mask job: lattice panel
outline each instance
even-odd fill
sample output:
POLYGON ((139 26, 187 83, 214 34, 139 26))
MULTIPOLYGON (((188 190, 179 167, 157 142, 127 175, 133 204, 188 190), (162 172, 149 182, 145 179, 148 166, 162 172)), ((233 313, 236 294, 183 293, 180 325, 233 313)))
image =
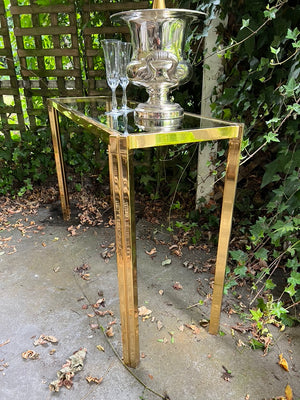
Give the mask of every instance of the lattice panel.
POLYGON ((19 5, 17 0, 11 0, 11 11, 14 23, 14 33, 16 37, 18 51, 21 67, 21 72, 31 129, 44 124, 40 116, 45 115, 47 97, 83 96, 83 90, 80 55, 78 43, 76 13, 74 0, 67 5, 63 4, 57 4, 50 6, 37 6, 33 0, 27 0, 26 5, 19 5))
POLYGON ((8 140, 11 138, 10 134, 15 132, 19 134, 25 128, 22 110, 17 78, 14 63, 9 32, 3 0, 0 0, 0 132, 5 135, 8 140))
POLYGON ((85 49, 85 61, 88 89, 88 95, 99 95, 100 92, 104 94, 107 89, 105 74, 105 68, 102 50, 100 40, 106 38, 119 38, 130 42, 129 30, 126 25, 118 26, 112 26, 110 16, 115 13, 128 10, 149 8, 149 1, 141 1, 137 2, 123 1, 113 3, 109 2, 102 2, 95 0, 84 0, 82 16, 83 28, 83 33, 85 49))

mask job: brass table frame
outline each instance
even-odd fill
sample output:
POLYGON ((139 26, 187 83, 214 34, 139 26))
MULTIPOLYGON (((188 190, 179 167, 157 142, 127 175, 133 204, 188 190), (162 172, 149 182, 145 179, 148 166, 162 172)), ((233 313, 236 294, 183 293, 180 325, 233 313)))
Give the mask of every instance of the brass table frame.
POLYGON ((133 169, 132 156, 134 149, 207 141, 228 140, 229 144, 220 224, 212 303, 211 309, 209 331, 212 334, 218 334, 225 273, 232 222, 232 219, 243 131, 243 124, 225 122, 188 114, 201 120, 212 121, 216 126, 209 128, 196 128, 172 132, 138 133, 124 135, 116 130, 107 126, 77 110, 72 109, 69 105, 74 101, 91 102, 101 99, 109 108, 110 98, 98 97, 89 97, 87 98, 58 98, 49 100, 49 116, 63 216, 66 221, 70 218, 70 212, 69 199, 64 166, 59 124, 59 113, 72 120, 80 126, 95 134, 108 143, 110 178, 111 191, 113 196, 115 219, 116 249, 117 257, 120 311, 122 332, 123 360, 126 365, 135 368, 140 361, 139 347, 137 278, 136 243, 134 200, 133 169))

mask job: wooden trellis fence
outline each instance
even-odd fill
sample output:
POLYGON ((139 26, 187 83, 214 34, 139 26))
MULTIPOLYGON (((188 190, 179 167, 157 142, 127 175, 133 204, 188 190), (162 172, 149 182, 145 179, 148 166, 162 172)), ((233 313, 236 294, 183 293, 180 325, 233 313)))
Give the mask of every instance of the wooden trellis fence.
POLYGON ((126 1, 114 2, 95 0, 83 0, 78 7, 79 2, 71 0, 66 4, 58 4, 39 6, 35 0, 10 0, 10 9, 11 17, 7 14, 4 0, 0 0, 0 130, 8 140, 12 134, 20 133, 27 127, 32 130, 46 124, 46 115, 47 98, 52 97, 79 96, 100 94, 107 89, 100 40, 105 37, 122 37, 129 40, 129 32, 127 26, 113 27, 108 16, 114 13, 127 10, 149 8, 149 1, 126 1), (9 30, 9 20, 12 25, 11 34, 9 30), (15 43, 13 47, 11 38, 15 38, 15 43))

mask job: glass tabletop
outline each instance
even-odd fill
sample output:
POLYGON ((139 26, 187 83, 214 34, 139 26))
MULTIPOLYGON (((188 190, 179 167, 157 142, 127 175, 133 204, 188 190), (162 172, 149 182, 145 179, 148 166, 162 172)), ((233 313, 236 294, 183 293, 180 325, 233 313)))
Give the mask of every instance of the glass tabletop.
POLYGON ((50 104, 61 113, 75 122, 79 125, 91 131, 95 134, 99 134, 103 140, 109 141, 109 135, 128 136, 128 140, 131 148, 148 147, 156 145, 160 145, 181 143, 210 140, 227 139, 237 137, 240 124, 205 117, 195 114, 185 113, 180 127, 172 131, 150 132, 145 132, 134 123, 134 110, 138 103, 128 100, 128 107, 132 108, 133 110, 125 113, 120 110, 120 114, 115 116, 107 115, 111 107, 111 98, 108 96, 98 96, 96 97, 85 97, 63 98, 50 99, 50 104))

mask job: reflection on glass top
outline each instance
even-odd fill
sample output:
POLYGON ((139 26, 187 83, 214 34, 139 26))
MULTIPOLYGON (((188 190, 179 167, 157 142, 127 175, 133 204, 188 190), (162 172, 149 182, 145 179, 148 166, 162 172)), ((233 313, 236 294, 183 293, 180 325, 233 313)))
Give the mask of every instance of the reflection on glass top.
MULTIPOLYGON (((87 118, 94 120, 96 125, 101 124, 122 133, 124 132, 126 123, 128 123, 128 133, 140 133, 144 131, 135 125, 134 120, 134 111, 127 113, 127 121, 120 109, 120 115, 114 116, 107 115, 107 111, 109 111, 111 106, 110 97, 103 96, 99 97, 71 98, 65 98, 53 99, 53 101, 63 107, 64 111, 60 109, 61 112, 76 111, 77 117, 82 117, 83 121, 87 118)), ((202 129, 227 127, 235 124, 229 122, 202 117, 194 114, 185 113, 182 122, 181 127, 175 130, 177 131, 203 128, 202 129)), ((128 106, 132 108, 136 107, 137 103, 132 101, 128 101, 128 106)))

